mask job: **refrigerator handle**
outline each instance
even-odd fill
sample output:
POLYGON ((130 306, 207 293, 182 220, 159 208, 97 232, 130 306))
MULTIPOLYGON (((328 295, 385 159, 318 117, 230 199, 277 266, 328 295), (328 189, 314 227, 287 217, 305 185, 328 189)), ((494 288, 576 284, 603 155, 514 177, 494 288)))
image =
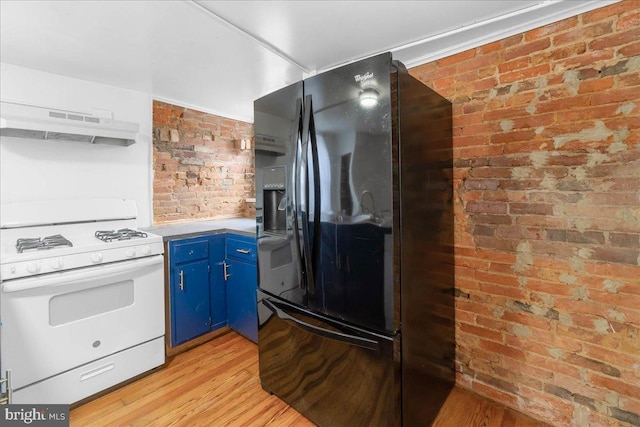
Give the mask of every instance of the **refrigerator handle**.
POLYGON ((308 124, 310 145, 312 160, 311 166, 313 173, 313 238, 311 244, 311 253, 313 270, 315 270, 318 262, 320 254, 321 220, 321 202, 320 179, 320 172, 317 139, 311 95, 308 95, 306 102, 308 102, 309 119, 308 124))
POLYGON ((360 347, 374 351, 379 351, 378 341, 373 340, 326 329, 313 325, 309 324, 291 316, 281 309, 277 307, 274 303, 267 299, 262 299, 262 301, 266 307, 281 319, 292 323, 297 327, 310 333, 315 335, 345 343, 350 345, 360 347))
MULTIPOLYGON (((300 227, 299 222, 301 206, 300 201, 300 151, 302 124, 302 101, 299 97, 296 101, 296 110, 295 117, 297 117, 297 123, 292 130, 292 141, 295 147, 292 162, 293 185, 292 198, 292 230, 299 259, 305 257, 305 253, 300 242, 300 227)), ((305 289, 305 280, 299 277, 299 289, 305 289)), ((301 269, 304 277, 304 264, 301 269)))
POLYGON ((308 166, 309 138, 311 115, 311 95, 307 95, 305 99, 304 117, 300 151, 300 163, 297 168, 297 189, 301 200, 303 193, 305 209, 302 209, 302 200, 299 201, 301 221, 301 225, 303 237, 303 263, 306 276, 307 291, 313 295, 315 292, 314 274, 312 261, 313 259, 311 248, 309 224, 309 178, 308 174, 309 170, 308 166), (304 172, 304 183, 301 176, 304 172))

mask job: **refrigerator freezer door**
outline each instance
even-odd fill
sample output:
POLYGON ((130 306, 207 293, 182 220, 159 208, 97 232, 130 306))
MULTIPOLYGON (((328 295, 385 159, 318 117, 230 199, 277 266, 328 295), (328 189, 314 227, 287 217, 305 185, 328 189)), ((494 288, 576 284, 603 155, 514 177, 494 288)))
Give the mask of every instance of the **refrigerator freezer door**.
POLYGON ((256 210, 258 265, 258 283, 260 288, 271 294, 300 305, 306 305, 306 287, 302 259, 302 234, 299 228, 299 211, 295 184, 300 156, 300 137, 302 122, 302 106, 303 86, 301 81, 255 101, 254 106, 256 181, 256 210))
POLYGON ((399 363, 393 352, 398 345, 399 337, 384 337, 372 334, 325 319, 259 292, 258 298, 260 369, 262 385, 265 390, 272 392, 319 426, 393 426, 400 424, 399 363))
POLYGON ((394 334, 393 287, 393 235, 391 226, 393 219, 391 86, 390 81, 391 55, 385 54, 336 69, 305 80, 305 101, 311 99, 312 111, 305 111, 302 141, 308 141, 317 163, 308 169, 318 175, 310 178, 312 190, 320 192, 309 197, 310 204, 319 200, 320 206, 310 206, 307 211, 320 213, 309 216, 309 234, 315 237, 315 290, 308 295, 309 309, 337 319, 387 334, 394 334))

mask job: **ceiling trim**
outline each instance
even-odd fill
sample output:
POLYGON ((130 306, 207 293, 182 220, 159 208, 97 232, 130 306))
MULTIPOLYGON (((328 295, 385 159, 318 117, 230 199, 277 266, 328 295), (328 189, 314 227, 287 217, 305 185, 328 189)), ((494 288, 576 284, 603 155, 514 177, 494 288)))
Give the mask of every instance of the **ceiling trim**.
POLYGON ((618 2, 622 0, 592 0, 586 1, 548 0, 539 4, 491 19, 483 21, 390 49, 395 58, 400 59, 409 68, 427 63, 518 34, 602 7, 618 2), (436 46, 449 46, 444 49, 437 49, 436 46))
POLYGON ((192 104, 186 103, 182 101, 172 99, 159 96, 152 94, 152 100, 162 102, 189 109, 225 118, 248 123, 253 124, 254 120, 250 117, 234 115, 213 110, 207 108, 192 104))
POLYGON ((310 70, 298 62, 276 46, 272 44, 248 30, 235 24, 200 4, 195 0, 189 0, 188 3, 208 16, 212 18, 261 46, 298 68, 304 73, 308 73, 312 71, 310 70))

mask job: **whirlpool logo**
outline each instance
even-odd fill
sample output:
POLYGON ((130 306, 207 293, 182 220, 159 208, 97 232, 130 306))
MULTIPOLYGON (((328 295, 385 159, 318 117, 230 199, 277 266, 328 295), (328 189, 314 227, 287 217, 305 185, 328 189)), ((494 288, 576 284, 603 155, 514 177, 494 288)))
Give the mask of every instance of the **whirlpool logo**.
POLYGON ((69 405, 20 405, 12 404, 4 406, 2 413, 2 417, 1 421, 3 426, 22 426, 29 425, 47 427, 69 426, 69 405))
POLYGON ((366 72, 364 75, 358 74, 354 76, 355 81, 358 82, 364 82, 368 80, 374 78, 373 73, 369 72, 366 72))

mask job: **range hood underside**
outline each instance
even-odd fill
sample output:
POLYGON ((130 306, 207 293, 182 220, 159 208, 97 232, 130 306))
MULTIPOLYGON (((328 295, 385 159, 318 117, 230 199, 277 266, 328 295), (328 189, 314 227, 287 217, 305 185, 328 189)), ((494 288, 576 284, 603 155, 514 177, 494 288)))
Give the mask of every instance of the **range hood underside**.
POLYGON ((81 142, 97 144, 119 145, 126 146, 133 144, 136 141, 125 137, 121 138, 90 135, 84 135, 61 132, 42 131, 25 129, 3 128, 0 131, 0 136, 23 138, 41 140, 56 140, 74 142, 81 142))
POLYGON ((139 125, 135 123, 124 122, 60 110, 7 102, 2 101, 1 105, 0 136, 34 139, 39 140, 53 140, 127 146, 135 143, 139 125))

